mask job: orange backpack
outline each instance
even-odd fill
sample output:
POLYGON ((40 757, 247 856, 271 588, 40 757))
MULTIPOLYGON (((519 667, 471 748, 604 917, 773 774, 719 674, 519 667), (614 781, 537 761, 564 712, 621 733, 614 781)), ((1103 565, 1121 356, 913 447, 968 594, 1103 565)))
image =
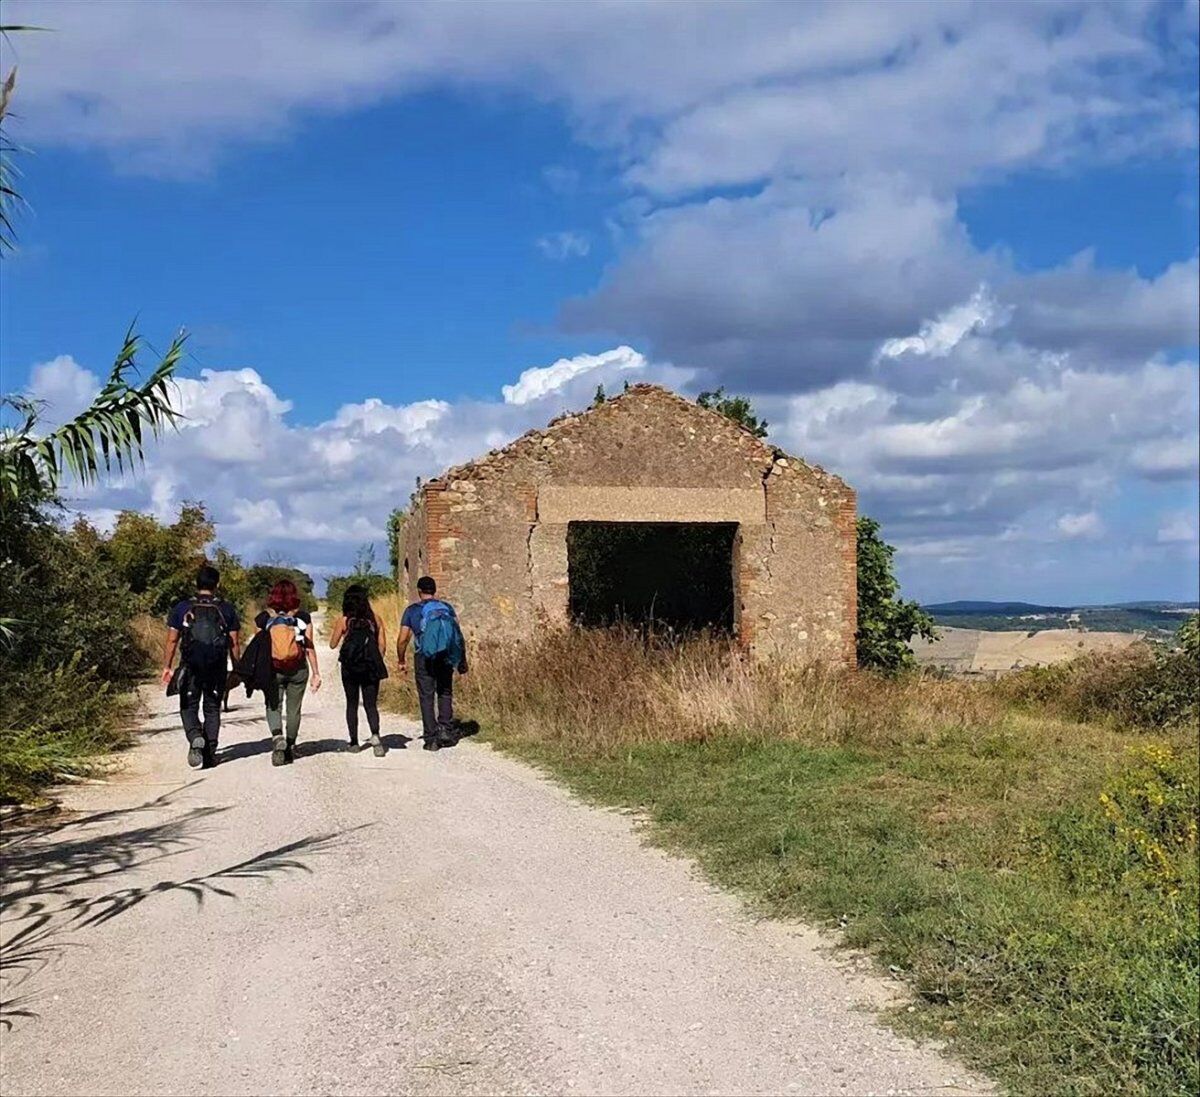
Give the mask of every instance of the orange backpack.
POLYGON ((288 672, 298 669, 304 663, 304 647, 301 639, 304 626, 296 617, 280 615, 269 619, 265 626, 270 641, 272 664, 277 671, 288 672))

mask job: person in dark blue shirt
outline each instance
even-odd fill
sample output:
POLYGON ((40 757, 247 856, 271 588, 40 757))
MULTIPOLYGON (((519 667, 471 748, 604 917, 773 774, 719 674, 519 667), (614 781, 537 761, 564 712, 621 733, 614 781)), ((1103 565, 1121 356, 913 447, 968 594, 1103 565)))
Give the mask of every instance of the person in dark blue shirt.
MULTIPOLYGON (((455 671, 467 673, 465 654, 457 667, 451 665, 444 659, 430 660, 421 655, 419 643, 414 647, 414 674, 422 718, 424 734, 424 749, 434 751, 455 742, 453 731, 453 676, 455 671)), ((409 643, 420 638, 426 604, 435 600, 453 610, 444 600, 436 599, 436 581, 430 576, 423 576, 417 581, 418 601, 409 605, 403 613, 397 643, 398 664, 401 671, 406 670, 406 654, 409 643)))
POLYGON ((194 768, 215 766, 223 695, 225 691, 229 657, 236 661, 240 655, 240 623, 235 606, 217 597, 220 576, 216 568, 206 564, 199 569, 197 577, 197 595, 176 603, 168 616, 162 680, 164 687, 170 683, 174 673, 172 667, 177 650, 181 650, 179 689, 181 721, 189 745, 188 764, 194 768), (200 709, 203 702, 203 727, 200 720, 200 709))

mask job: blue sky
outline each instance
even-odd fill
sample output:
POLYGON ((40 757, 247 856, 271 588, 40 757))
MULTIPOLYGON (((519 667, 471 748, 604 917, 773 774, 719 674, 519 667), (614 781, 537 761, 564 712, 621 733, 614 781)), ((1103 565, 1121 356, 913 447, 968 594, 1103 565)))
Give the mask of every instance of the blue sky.
POLYGON ((715 5, 255 5, 14 3, 10 20, 56 27, 6 46, 4 62, 20 64, 14 137, 25 145, 20 253, 2 268, 0 351, 5 387, 31 389, 62 415, 86 399, 131 318, 156 346, 183 325, 193 334, 183 400, 191 419, 172 446, 152 450, 145 475, 77 498, 102 523, 123 505, 170 513, 183 498, 206 498, 227 544, 249 555, 277 551, 319 571, 338 570, 407 495, 413 480, 585 402, 596 383, 638 376, 692 392, 721 383, 752 396, 781 444, 847 477, 896 543, 906 592, 927 600, 988 596, 1057 602, 1197 596, 1196 4, 879 5, 715 5), (283 447, 297 467, 264 476, 263 456, 283 447))

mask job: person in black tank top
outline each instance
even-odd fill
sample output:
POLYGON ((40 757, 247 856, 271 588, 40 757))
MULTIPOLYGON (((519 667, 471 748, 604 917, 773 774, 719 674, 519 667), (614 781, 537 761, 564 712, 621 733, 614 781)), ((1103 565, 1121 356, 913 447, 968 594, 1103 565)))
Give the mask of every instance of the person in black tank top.
POLYGON ((334 624, 330 639, 330 648, 341 648, 339 658, 346 701, 346 720, 349 738, 348 751, 359 751, 358 714, 360 696, 370 732, 370 744, 376 757, 382 757, 388 752, 380 735, 380 720, 378 706, 379 682, 388 675, 384 659, 386 648, 386 628, 371 609, 367 589, 359 583, 347 588, 343 597, 341 618, 334 624))

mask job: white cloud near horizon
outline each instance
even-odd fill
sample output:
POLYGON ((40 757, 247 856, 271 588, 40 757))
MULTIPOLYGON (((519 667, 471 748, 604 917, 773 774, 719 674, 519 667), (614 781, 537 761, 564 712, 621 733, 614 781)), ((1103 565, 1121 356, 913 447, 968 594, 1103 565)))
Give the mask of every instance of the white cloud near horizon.
MULTIPOLYGON (((860 493, 860 509, 882 519, 886 535, 901 546, 901 564, 914 576, 956 565, 977 568, 999 554, 1016 570, 1045 561, 1048 542, 1100 546, 1112 540, 1165 560, 1195 551, 1188 511, 1172 511, 1141 535, 1111 530, 1102 513, 1126 484, 1194 480, 1194 468, 1176 467, 1178 442, 1195 429, 1200 374, 1193 364, 1148 361, 1136 372, 1080 373, 1058 357, 1009 345, 1002 322, 993 331, 964 334, 951 351, 910 351, 884 364, 872 382, 847 381, 795 396, 754 398, 773 425, 771 438, 785 448, 846 478, 860 493), (988 371, 986 396, 961 381, 970 372, 957 365, 991 355, 1008 370, 1006 377, 988 371), (940 367, 919 391, 908 391, 895 372, 923 357, 935 358, 940 367)), ((329 419, 311 426, 290 422, 291 403, 252 369, 208 370, 179 382, 178 404, 188 414, 177 434, 149 447, 145 471, 78 495, 75 504, 103 524, 127 506, 169 519, 185 499, 202 499, 211 507, 222 541, 253 558, 270 552, 308 561, 325 574, 346 568, 357 545, 381 540, 389 510, 406 505, 417 479, 499 446, 564 411, 588 406, 597 383, 617 391, 624 379, 649 380, 691 392, 697 377, 623 346, 526 370, 493 400, 427 400, 396 406, 375 398, 341 406, 329 419)), ((100 379, 64 355, 34 369, 33 394, 68 415, 96 391, 100 379)))
MULTIPOLYGON (((395 506, 406 507, 418 476, 427 478, 452 465, 502 445, 567 410, 587 407, 598 383, 618 389, 625 378, 679 384, 688 378, 687 372, 650 364, 631 348, 621 347, 524 371, 500 400, 420 401, 394 406, 374 397, 341 406, 329 419, 311 426, 290 421, 292 405, 253 369, 202 370, 199 377, 179 378, 173 403, 185 416, 174 431, 147 445, 145 467, 132 475, 114 477, 91 489, 73 491, 68 502, 107 528, 121 509, 138 509, 169 521, 185 500, 201 500, 211 509, 222 543, 255 559, 270 553, 308 562, 322 575, 348 568, 356 546, 368 541, 382 542, 387 515, 395 506)), ((61 421, 82 408, 99 389, 100 377, 64 355, 33 368, 29 396, 46 402, 47 422, 61 421)))

